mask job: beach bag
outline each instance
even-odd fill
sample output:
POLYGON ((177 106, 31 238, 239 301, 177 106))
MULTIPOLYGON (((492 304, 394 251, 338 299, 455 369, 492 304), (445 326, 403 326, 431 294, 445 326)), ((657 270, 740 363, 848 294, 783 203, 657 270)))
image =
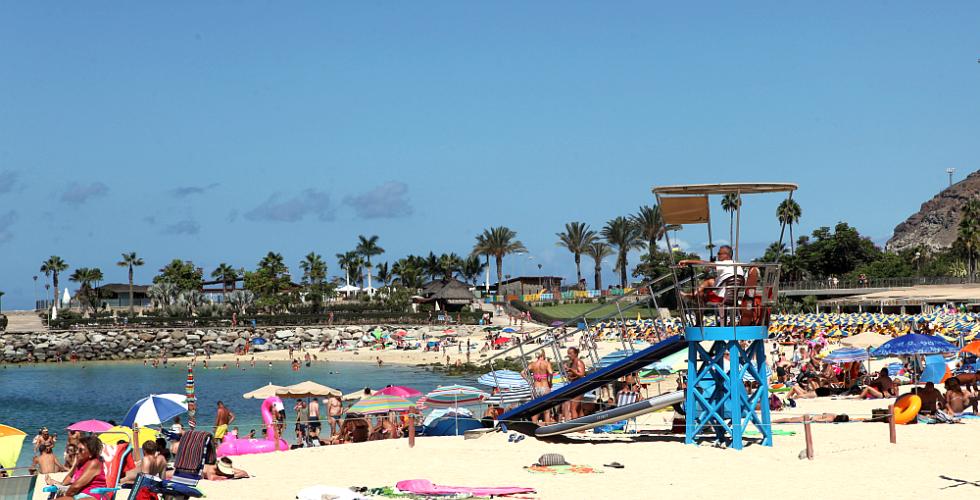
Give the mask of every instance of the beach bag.
POLYGON ((552 453, 548 453, 540 456, 537 463, 534 465, 545 466, 570 465, 561 454, 552 453))
POLYGON ((783 407, 782 401, 774 394, 769 394, 769 405, 770 411, 780 411, 783 407))

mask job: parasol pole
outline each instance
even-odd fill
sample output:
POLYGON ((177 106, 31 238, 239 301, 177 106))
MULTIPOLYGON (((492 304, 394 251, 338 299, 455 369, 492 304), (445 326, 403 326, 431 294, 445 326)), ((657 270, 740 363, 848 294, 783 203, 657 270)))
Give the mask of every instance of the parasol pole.
POLYGON ((187 379, 185 387, 185 391, 186 397, 185 401, 188 407, 188 425, 190 430, 194 430, 196 423, 196 406, 195 383, 192 364, 188 364, 188 370, 187 379))

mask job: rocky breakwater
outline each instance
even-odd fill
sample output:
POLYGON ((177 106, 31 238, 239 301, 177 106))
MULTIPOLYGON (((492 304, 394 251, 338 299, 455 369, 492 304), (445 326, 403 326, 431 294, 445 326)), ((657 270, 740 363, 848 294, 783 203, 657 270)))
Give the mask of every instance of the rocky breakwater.
MULTIPOLYGON (((285 349, 309 349, 322 347, 335 348, 342 346, 359 347, 370 344, 379 336, 403 335, 412 342, 418 342, 424 338, 444 335, 445 326, 410 326, 382 325, 378 326, 338 326, 314 328, 294 327, 264 328, 190 329, 167 328, 153 329, 124 329, 114 328, 43 332, 11 333, 0 335, 0 361, 7 363, 25 362, 30 360, 45 361, 67 360, 73 351, 83 360, 116 360, 201 355, 208 351, 213 354, 233 352, 251 342, 253 351, 285 349)), ((480 333, 479 327, 461 326, 454 331, 461 335, 480 333)))

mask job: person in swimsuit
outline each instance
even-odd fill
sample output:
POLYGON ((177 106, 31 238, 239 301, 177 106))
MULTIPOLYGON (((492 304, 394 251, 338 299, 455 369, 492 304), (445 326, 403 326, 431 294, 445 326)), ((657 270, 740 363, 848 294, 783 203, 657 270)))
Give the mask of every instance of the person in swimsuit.
POLYGON ((977 413, 978 409, 978 398, 963 388, 957 378, 954 377, 947 380, 945 384, 947 391, 945 400, 948 409, 956 415, 961 415, 968 407, 972 407, 972 412, 977 413))
MULTIPOLYGON (((533 385, 532 385, 535 397, 539 397, 550 393, 552 389, 552 379, 553 369, 543 350, 538 352, 536 360, 528 366, 528 371, 532 378, 533 385)), ((543 419, 545 423, 552 423, 551 413, 550 410, 542 414, 532 416, 532 422, 537 424, 539 419, 543 419)))
POLYGON ((343 410, 341 400, 338 396, 331 396, 328 400, 327 406, 328 414, 328 422, 330 426, 330 430, 331 436, 335 435, 338 432, 340 424, 340 419, 343 410))
POLYGON ((69 470, 61 484, 53 480, 48 476, 44 476, 48 485, 68 486, 66 490, 58 492, 63 496, 58 496, 55 500, 73 500, 75 496, 81 493, 99 498, 91 491, 96 488, 103 488, 107 487, 102 458, 101 460, 102 443, 97 437, 90 436, 81 438, 78 449, 77 466, 69 470))
MULTIPOLYGON (((579 349, 575 347, 571 347, 567 349, 568 360, 565 364, 566 377, 569 384, 585 376, 585 367, 584 363, 579 357, 579 349)), ((581 404, 582 396, 577 396, 563 404, 563 416, 566 421, 581 417, 581 404)))
POLYGON ((222 401, 217 401, 217 411, 214 436, 217 439, 222 439, 227 432, 229 426, 235 421, 235 414, 228 409, 223 403, 222 401))

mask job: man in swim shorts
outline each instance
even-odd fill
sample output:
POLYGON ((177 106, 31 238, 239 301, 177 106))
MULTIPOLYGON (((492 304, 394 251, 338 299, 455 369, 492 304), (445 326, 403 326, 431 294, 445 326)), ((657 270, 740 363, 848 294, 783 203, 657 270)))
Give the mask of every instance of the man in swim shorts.
POLYGON ((216 439, 222 439, 227 432, 229 426, 235 419, 235 414, 228 409, 223 403, 222 401, 217 401, 217 411, 214 435, 216 439))

